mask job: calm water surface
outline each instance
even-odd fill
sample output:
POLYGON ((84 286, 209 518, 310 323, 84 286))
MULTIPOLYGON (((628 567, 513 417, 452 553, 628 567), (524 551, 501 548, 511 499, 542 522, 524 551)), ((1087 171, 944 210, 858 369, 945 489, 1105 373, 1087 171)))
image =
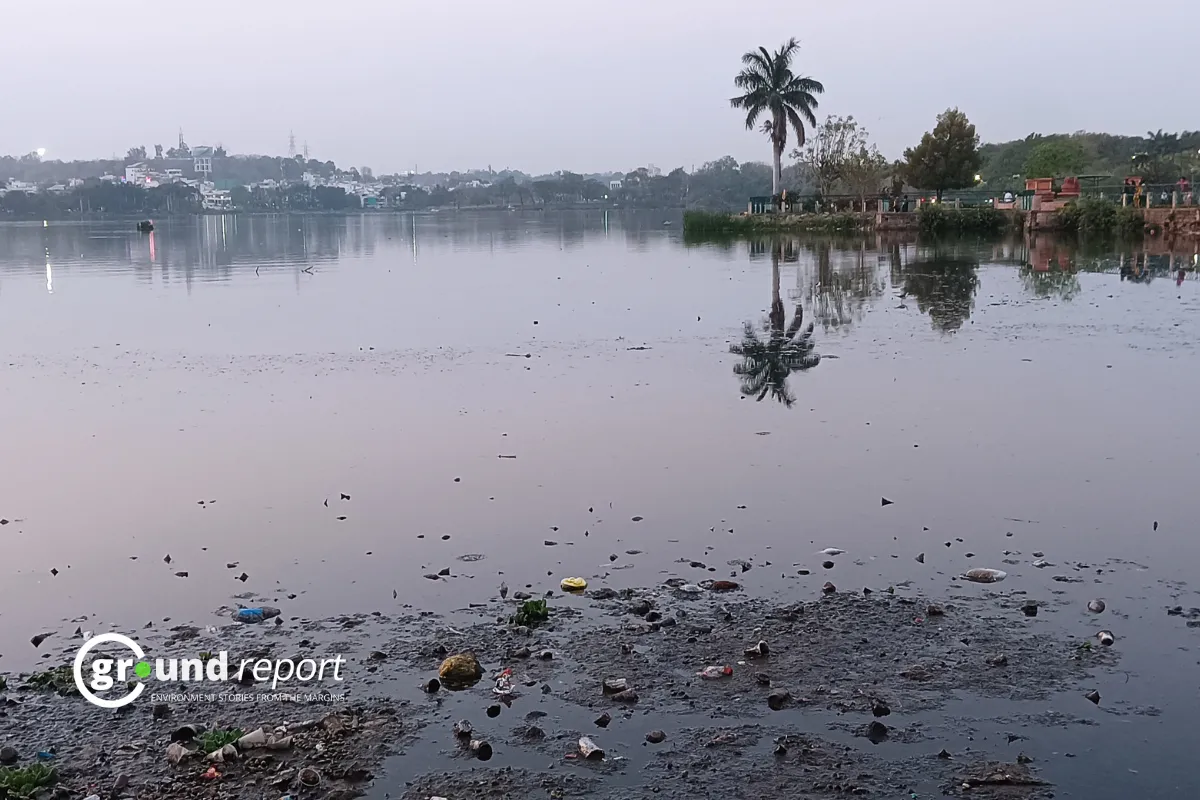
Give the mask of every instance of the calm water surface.
MULTIPOLYGON (((934 594, 967 566, 1003 566, 1031 596, 1106 597, 1130 679, 1098 682, 1105 705, 1071 708, 1102 726, 1063 734, 1061 749, 1078 755, 1047 768, 1063 788, 1095 784, 1129 795, 1196 788, 1183 756, 1197 705, 1197 631, 1164 609, 1200 604, 1192 589, 1200 555, 1199 431, 1192 408, 1200 394, 1200 284, 1189 271, 1196 248, 1085 255, 1047 240, 996 245, 802 240, 687 246, 674 215, 591 215, 211 217, 165 223, 149 238, 123 223, 0 225, 0 519, 0 647, 5 672, 36 664, 32 633, 74 629, 62 620, 88 614, 97 629, 168 617, 201 621, 245 590, 278 598, 289 614, 324 616, 416 604, 443 609, 494 596, 499 580, 545 588, 572 574, 620 587, 698 573, 677 560, 753 560, 747 586, 814 597, 827 576, 846 589, 905 581, 934 594), (832 575, 796 576, 796 566, 819 569, 818 548, 847 549, 832 575), (1079 560, 1105 571, 1082 585, 1051 582, 1079 560), (1042 551, 1059 569, 1032 569, 1032 551, 1042 551), (457 577, 435 583, 421 577, 448 565, 457 577), (744 366, 731 343, 753 355, 744 366)), ((1057 622, 1074 635, 1091 636, 1097 624, 1083 612, 1057 622)))

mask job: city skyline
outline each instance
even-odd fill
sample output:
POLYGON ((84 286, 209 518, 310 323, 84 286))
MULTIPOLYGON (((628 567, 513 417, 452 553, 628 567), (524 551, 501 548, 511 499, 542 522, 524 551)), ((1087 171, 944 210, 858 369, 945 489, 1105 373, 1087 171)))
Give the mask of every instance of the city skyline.
MULTIPOLYGON (((1128 39, 1128 13, 1110 2, 1014 0, 1004 6, 965 9, 949 0, 916 0, 902 5, 877 2, 866 16, 860 7, 804 6, 772 0, 731 10, 713 0, 643 4, 619 0, 587 8, 530 0, 511 6, 463 2, 422 6, 361 0, 351 13, 330 12, 314 3, 267 0, 249 5, 220 0, 182 10, 116 0, 104 4, 59 0, 46 7, 19 6, 5 12, 14 40, 0 52, 0 71, 29 78, 6 86, 6 124, 0 132, 0 152, 19 154, 45 147, 48 158, 75 159, 122 153, 132 145, 172 144, 180 126, 194 144, 223 144, 233 153, 285 154, 290 131, 323 159, 389 173, 418 168, 438 172, 492 165, 536 174, 561 169, 596 174, 653 162, 665 171, 730 154, 740 161, 770 159, 764 136, 745 127, 728 102, 742 52, 760 46, 776 47, 792 34, 802 41, 796 68, 826 84, 817 116, 852 114, 869 129, 885 156, 898 158, 948 106, 962 107, 987 141, 1005 141, 1038 132, 1090 130, 1139 135, 1151 124, 1171 130, 1195 127, 1189 107, 1158 87, 1128 39), (1137 98, 1132 111, 1113 97, 1137 98), (147 130, 159 132, 160 142, 145 140, 147 130)), ((1154 19, 1171 30, 1196 26, 1200 10, 1185 0, 1157 0, 1154 19)))

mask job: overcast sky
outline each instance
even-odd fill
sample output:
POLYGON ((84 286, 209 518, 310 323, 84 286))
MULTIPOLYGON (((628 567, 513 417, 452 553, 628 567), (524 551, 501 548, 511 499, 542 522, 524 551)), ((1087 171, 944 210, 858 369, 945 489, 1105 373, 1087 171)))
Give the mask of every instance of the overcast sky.
POLYGON ((741 53, 760 44, 773 48, 792 35, 803 44, 796 68, 825 83, 819 114, 852 114, 865 124, 886 156, 897 157, 950 105, 964 110, 987 142, 1039 132, 1100 131, 1141 135, 1148 129, 1200 128, 1197 34, 1200 29, 1200 0, 1149 0, 1133 5, 1105 0, 1007 0, 1001 3, 937 0, 835 2, 692 0, 428 0, 225 0, 137 2, 126 0, 3 0, 4 41, 0 48, 0 153, 20 154, 44 146, 50 159, 122 155, 132 145, 173 145, 181 126, 189 145, 222 143, 235 153, 285 154, 290 129, 316 158, 385 171, 511 167, 529 172, 627 170, 643 164, 689 168, 729 153, 740 160, 769 160, 766 137, 744 130, 742 115, 728 107, 741 53))

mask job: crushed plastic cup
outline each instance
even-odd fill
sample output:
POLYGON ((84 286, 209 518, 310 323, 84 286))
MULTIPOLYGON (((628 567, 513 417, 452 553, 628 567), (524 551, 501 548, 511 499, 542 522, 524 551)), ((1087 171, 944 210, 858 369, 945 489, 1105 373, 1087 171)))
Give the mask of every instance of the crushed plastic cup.
POLYGON ((265 731, 261 727, 245 735, 237 740, 236 745, 239 750, 246 750, 264 746, 267 742, 267 737, 265 731))
POLYGON ((492 746, 487 742, 483 740, 471 740, 469 744, 469 749, 479 760, 484 761, 490 760, 493 754, 492 746))
POLYGON ((594 741, 588 737, 581 737, 578 741, 580 755, 587 760, 603 760, 605 756, 605 752, 594 741))
POLYGON ((733 672, 733 668, 727 665, 723 666, 719 665, 709 665, 695 674, 704 679, 714 680, 732 676, 733 672))
POLYGON ((1097 639, 1102 646, 1110 646, 1114 643, 1115 639, 1114 635, 1109 630, 1101 630, 1096 635, 1097 639))

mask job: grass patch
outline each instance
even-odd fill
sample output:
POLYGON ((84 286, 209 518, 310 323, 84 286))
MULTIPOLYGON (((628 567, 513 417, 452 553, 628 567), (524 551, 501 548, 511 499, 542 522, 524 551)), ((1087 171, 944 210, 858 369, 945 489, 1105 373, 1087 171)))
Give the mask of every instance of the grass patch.
POLYGON ((220 749, 228 744, 233 744, 245 734, 239 729, 231 729, 227 730, 218 730, 206 731, 197 739, 203 753, 208 754, 220 749))
POLYGON ((548 620, 550 615, 550 610, 545 599, 524 601, 513 617, 513 622, 518 625, 533 627, 539 623, 548 620))
POLYGON ((735 234, 752 232, 757 229, 755 223, 755 218, 728 214, 693 210, 684 212, 683 219, 683 229, 687 232, 698 234, 735 234))
POLYGON ((684 237, 687 244, 728 239, 733 237, 780 232, 801 232, 832 233, 851 232, 873 228, 874 214, 839 213, 827 214, 808 213, 804 214, 766 214, 749 216, 722 214, 699 211, 689 211, 684 214, 684 237))
POLYGON ((22 767, 0 767, 0 796, 12 798, 32 798, 39 789, 51 785, 57 781, 57 771, 53 768, 43 764, 33 764, 22 767))
POLYGON ((918 224, 920 233, 931 236, 968 233, 975 234, 998 234, 1006 232, 1018 232, 1023 228, 1024 220, 1023 215, 1013 214, 989 207, 973 207, 957 209, 941 203, 922 205, 918 212, 918 224))

